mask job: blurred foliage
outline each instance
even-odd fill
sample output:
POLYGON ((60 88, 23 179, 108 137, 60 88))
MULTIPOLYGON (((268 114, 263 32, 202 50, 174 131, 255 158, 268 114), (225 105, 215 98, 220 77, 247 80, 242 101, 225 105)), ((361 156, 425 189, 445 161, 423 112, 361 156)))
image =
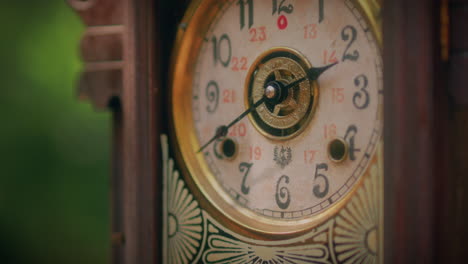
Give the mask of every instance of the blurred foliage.
POLYGON ((84 27, 77 16, 63 0, 46 1, 0 1, 0 74, 1 78, 0 111, 0 263, 107 263, 110 254, 108 197, 109 185, 109 147, 110 113, 96 113, 88 102, 79 102, 75 93, 75 86, 82 65, 79 58, 78 44, 84 27))

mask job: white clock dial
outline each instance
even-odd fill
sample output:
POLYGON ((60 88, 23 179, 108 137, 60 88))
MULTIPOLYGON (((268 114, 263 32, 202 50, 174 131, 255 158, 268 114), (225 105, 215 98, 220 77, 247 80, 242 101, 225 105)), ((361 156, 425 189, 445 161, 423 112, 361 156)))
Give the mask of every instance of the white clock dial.
POLYGON ((219 127, 230 123, 253 104, 265 96, 265 89, 272 83, 283 87, 307 75, 308 69, 337 64, 323 72, 316 81, 306 80, 288 89, 277 88, 282 93, 275 102, 266 101, 230 128, 226 136, 218 138, 197 155, 203 155, 210 172, 231 198, 234 205, 246 208, 258 215, 279 220, 303 219, 323 212, 345 197, 359 181, 373 155, 380 137, 382 127, 381 110, 383 101, 382 84, 382 66, 379 46, 368 22, 353 1, 337 0, 298 0, 274 1, 232 0, 220 5, 220 10, 206 32, 194 64, 194 74, 191 91, 191 105, 196 138, 200 146, 209 141, 219 127))

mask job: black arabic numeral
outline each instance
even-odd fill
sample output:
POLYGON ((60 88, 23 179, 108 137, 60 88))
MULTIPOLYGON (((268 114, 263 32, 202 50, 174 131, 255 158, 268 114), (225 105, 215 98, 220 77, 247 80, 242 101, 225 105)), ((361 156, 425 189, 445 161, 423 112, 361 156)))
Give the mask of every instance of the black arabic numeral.
POLYGON ((240 29, 242 30, 245 26, 245 6, 247 3, 248 7, 248 28, 250 29, 252 26, 254 22, 254 11, 253 13, 254 8, 253 4, 253 0, 245 0, 247 1, 242 0, 238 0, 237 5, 239 5, 240 13, 240 29))
POLYGON ((350 125, 348 128, 344 138, 347 143, 348 141, 349 147, 349 157, 351 161, 357 160, 356 159, 355 152, 359 152, 362 150, 355 148, 355 137, 358 132, 358 130, 356 126, 354 125, 350 125))
POLYGON ((218 62, 219 61, 224 67, 228 67, 230 63, 232 55, 232 51, 231 42, 229 36, 226 34, 224 34, 220 37, 219 42, 215 36, 212 37, 214 62, 216 66, 218 62), (222 48, 227 46, 228 52, 227 57, 225 56, 227 55, 222 53, 222 48))
POLYGON ((285 184, 289 184, 289 177, 285 175, 282 175, 278 181, 277 184, 275 197, 278 207, 282 209, 286 209, 289 207, 290 201, 291 200, 290 193, 287 187, 283 186, 281 186, 283 180, 285 184))
POLYGON ((319 23, 321 23, 324 19, 324 0, 319 0, 319 23))
POLYGON ((242 193, 246 195, 249 193, 250 189, 250 187, 247 187, 246 184, 246 180, 250 171, 250 169, 253 165, 253 163, 249 163, 243 162, 239 164, 239 171, 244 174, 242 181, 241 189, 242 193))
POLYGON ((218 106, 219 100, 219 89, 218 84, 214 81, 210 81, 207 86, 206 89, 206 98, 210 104, 206 108, 209 113, 212 113, 216 111, 218 106))
POLYGON ((348 51, 357 38, 357 31, 353 26, 349 25, 348 25, 342 29, 341 36, 343 41, 348 41, 349 39, 349 42, 347 46, 343 55, 342 61, 350 60, 352 61, 356 61, 359 57, 359 52, 355 49, 352 53, 348 51))
POLYGON ((289 5, 285 6, 284 3, 286 0, 281 0, 280 4, 278 6, 278 1, 276 0, 272 0, 272 15, 278 14, 278 15, 282 13, 283 12, 289 14, 291 14, 294 10, 294 8, 292 4, 287 4, 289 5))
POLYGON ((366 89, 368 86, 368 81, 367 77, 363 74, 361 74, 354 79, 354 83, 357 88, 360 88, 360 91, 354 93, 353 98, 353 103, 356 108, 360 110, 364 109, 368 107, 370 101, 370 97, 368 92, 366 89))
POLYGON ((328 165, 325 163, 321 163, 316 166, 316 169, 314 178, 314 182, 318 179, 320 178, 324 179, 320 182, 323 182, 323 188, 321 188, 321 184, 320 183, 316 183, 313 187, 313 191, 314 195, 318 198, 323 198, 328 194, 329 190, 329 183, 328 179, 324 174, 320 173, 321 170, 326 172, 327 170, 328 172, 328 165))

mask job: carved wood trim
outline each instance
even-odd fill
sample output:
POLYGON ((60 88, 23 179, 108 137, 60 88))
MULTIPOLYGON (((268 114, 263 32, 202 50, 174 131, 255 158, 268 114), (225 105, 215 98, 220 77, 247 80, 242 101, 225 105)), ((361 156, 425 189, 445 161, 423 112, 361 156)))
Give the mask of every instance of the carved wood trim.
POLYGON ((75 9, 80 16, 87 27, 83 35, 80 47, 84 68, 78 87, 78 94, 79 98, 91 101, 95 108, 102 110, 107 108, 112 98, 121 96, 123 81, 123 68, 125 63, 124 44, 128 37, 125 27, 129 25, 130 21, 125 22, 124 11, 124 0, 68 0, 69 4, 75 9))
POLYGON ((158 33, 154 15, 158 12, 159 2, 154 0, 68 0, 69 4, 75 9, 87 27, 83 35, 80 47, 85 66, 78 89, 79 97, 87 99, 99 110, 113 109, 113 139, 111 189, 112 255, 112 263, 140 264, 157 263, 159 253, 158 240, 160 203, 157 191, 157 180, 160 176, 159 137, 161 120, 161 83, 159 71, 156 67, 159 63, 159 41, 156 41, 158 33))

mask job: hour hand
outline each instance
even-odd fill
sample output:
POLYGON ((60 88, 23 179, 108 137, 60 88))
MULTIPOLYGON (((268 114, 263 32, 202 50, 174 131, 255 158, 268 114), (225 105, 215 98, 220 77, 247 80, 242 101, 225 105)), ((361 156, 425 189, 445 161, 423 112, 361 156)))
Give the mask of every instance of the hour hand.
POLYGON ((224 125, 218 127, 214 136, 198 150, 197 153, 201 152, 204 149, 214 141, 219 138, 222 137, 226 136, 228 131, 228 127, 224 125))
POLYGON ((314 67, 308 69, 307 72, 307 78, 310 80, 318 80, 318 79, 321 75, 323 73, 334 66, 338 64, 338 62, 335 62, 335 63, 325 66, 316 68, 314 67))
POLYGON ((318 67, 312 67, 306 70, 306 76, 298 79, 284 86, 282 89, 285 90, 295 86, 301 83, 306 80, 316 81, 321 75, 322 74, 329 69, 338 64, 338 62, 335 62, 335 63, 327 65, 328 66, 318 67))
POLYGON ((225 125, 220 126, 216 131, 215 135, 205 144, 196 152, 198 153, 202 151, 214 141, 219 138, 222 137, 226 136, 229 129, 231 127, 246 116, 247 115, 253 111, 259 106, 263 103, 264 103, 267 98, 264 95, 261 99, 251 106, 236 118, 230 123, 227 126, 225 125))

